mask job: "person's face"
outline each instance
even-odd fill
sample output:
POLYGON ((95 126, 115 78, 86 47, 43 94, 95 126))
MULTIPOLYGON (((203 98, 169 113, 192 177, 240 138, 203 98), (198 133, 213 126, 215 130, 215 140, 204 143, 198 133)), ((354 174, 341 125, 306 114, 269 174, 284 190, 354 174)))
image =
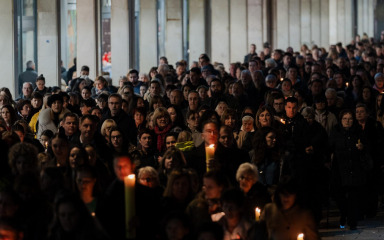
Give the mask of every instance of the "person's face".
POLYGON ((79 214, 75 209, 72 204, 68 203, 62 203, 58 208, 58 216, 60 224, 62 228, 65 232, 71 232, 75 231, 79 224, 80 218, 79 214))
POLYGON ((31 105, 27 104, 25 104, 21 110, 21 115, 25 117, 29 115, 31 111, 31 105))
POLYGON ((154 82, 155 83, 151 83, 150 88, 150 94, 152 97, 155 96, 160 95, 161 89, 159 84, 154 82))
POLYGON ((186 101, 187 99, 188 101, 188 96, 190 89, 191 91, 190 87, 186 86, 185 86, 183 90, 183 95, 186 101))
POLYGON ((161 129, 165 128, 169 123, 169 117, 165 115, 161 116, 159 116, 156 120, 156 125, 161 129))
POLYGON ((142 96, 143 97, 147 90, 147 87, 145 86, 141 86, 140 89, 140 96, 142 96))
POLYGON ((110 97, 108 101, 108 106, 110 110, 112 116, 114 116, 118 114, 121 110, 122 102, 119 98, 115 97, 110 97))
POLYGON ((228 88, 232 90, 232 93, 228 93, 231 94, 235 97, 240 97, 243 93, 243 88, 239 85, 241 84, 235 83, 234 83, 231 88, 228 88))
POLYGON ((269 132, 266 136, 266 144, 268 148, 271 148, 275 147, 276 143, 276 134, 273 132, 269 132))
POLYGON ((251 120, 246 120, 248 121, 243 121, 242 125, 243 129, 243 131, 247 132, 251 132, 253 129, 253 121, 251 120))
POLYGON ((247 172, 243 172, 238 180, 239 182, 239 186, 241 190, 245 193, 248 193, 252 186, 256 183, 256 179, 255 178, 251 173, 247 172))
POLYGON ((220 136, 219 141, 224 147, 228 148, 232 147, 233 143, 233 137, 232 133, 228 133, 225 129, 222 128, 220 131, 220 136))
POLYGON ((284 111, 284 99, 282 98, 278 99, 275 99, 273 103, 273 106, 276 112, 276 113, 280 113, 284 111))
POLYGON ((352 115, 349 113, 347 113, 343 115, 341 120, 342 124, 343 127, 347 129, 350 129, 348 128, 352 127, 353 123, 353 119, 354 120, 352 115))
POLYGON ((117 177, 120 181, 123 181, 125 177, 132 173, 132 167, 129 159, 125 157, 122 157, 116 160, 115 159, 114 170, 117 177))
POLYGON ((37 109, 41 107, 42 103, 42 99, 34 98, 31 100, 32 107, 35 109, 37 109))
POLYGON ((94 135, 95 131, 95 127, 92 121, 88 119, 86 119, 81 123, 80 127, 81 135, 82 136, 86 139, 92 139, 94 135))
POLYGON ((189 94, 188 95, 188 101, 190 110, 197 110, 199 103, 199 97, 197 93, 193 92, 189 94))
POLYGON ((228 107, 229 106, 225 103, 221 103, 217 106, 216 111, 220 117, 221 115, 222 117, 222 115, 224 112, 228 107))
POLYGON ((21 174, 22 174, 31 169, 31 165, 27 158, 23 156, 19 156, 15 161, 16 164, 15 165, 18 173, 21 174))
POLYGON ((129 78, 128 76, 129 81, 133 83, 134 85, 138 83, 138 79, 139 79, 137 74, 136 73, 133 73, 129 74, 129 78))
POLYGON ((39 91, 40 89, 40 91, 44 89, 45 85, 45 81, 41 80, 38 80, 36 83, 36 85, 38 89, 39 91))
POLYGON ((167 109, 168 113, 169 113, 171 121, 173 124, 176 120, 177 116, 176 110, 172 107, 171 107, 167 109))
POLYGON ((63 127, 65 131, 65 135, 68 136, 72 136, 78 129, 78 122, 75 117, 66 117, 64 120, 63 127))
POLYGON ((333 70, 330 68, 329 67, 326 71, 327 77, 330 78, 333 76, 333 70))
POLYGON ((117 149, 122 147, 123 143, 123 137, 121 132, 119 131, 112 131, 110 134, 111 139, 111 143, 114 148, 118 148, 117 149))
POLYGON ((222 89, 221 83, 218 81, 213 81, 212 83, 211 81, 211 85, 210 88, 212 93, 221 93, 222 89))
POLYGON ((68 145, 62 140, 58 138, 54 138, 53 140, 52 138, 52 142, 51 144, 52 150, 55 156, 68 156, 68 145))
POLYGON ((139 179, 139 183, 142 185, 152 188, 156 187, 157 186, 156 177, 151 175, 150 173, 143 173, 140 177, 139 179))
POLYGON ((292 87, 292 84, 289 83, 291 82, 285 81, 282 83, 282 90, 283 92, 287 92, 291 91, 292 87))
POLYGON ((1 107, 5 105, 9 103, 6 101, 4 96, 0 95, 0 107, 1 107))
POLYGON ((380 107, 381 105, 381 103, 383 95, 381 94, 379 94, 377 98, 377 106, 380 107))
POLYGON ((24 96, 29 97, 32 93, 33 90, 31 85, 29 84, 24 84, 22 90, 24 96))
POLYGON ((297 75, 297 70, 294 68, 290 68, 288 71, 288 75, 290 79, 295 79, 296 81, 297 75))
POLYGON ((203 190, 205 194, 206 199, 218 199, 221 197, 221 193, 223 189, 223 187, 218 185, 217 184, 213 179, 204 177, 203 180, 203 190))
POLYGON ((104 88, 105 84, 104 85, 103 81, 99 80, 98 79, 95 83, 97 89, 100 90, 104 88))
POLYGON ((271 88, 275 88, 276 87, 277 79, 275 78, 269 78, 269 79, 265 81, 267 87, 271 88))
POLYGON ((63 107, 63 103, 61 101, 57 100, 53 102, 51 106, 51 110, 52 109, 54 113, 59 113, 61 112, 63 107))
POLYGON ((83 70, 81 70, 80 75, 83 76, 89 76, 89 71, 83 70))
POLYGON ((195 72, 190 72, 190 80, 192 84, 193 85, 197 85, 199 82, 200 76, 201 75, 195 72))
POLYGON ((286 106, 285 104, 285 109, 287 117, 290 118, 294 118, 296 115, 298 111, 297 103, 287 102, 286 106))
POLYGON ((122 78, 119 80, 119 86, 120 88, 123 87, 125 82, 128 82, 128 79, 122 78))
POLYGON ((262 112, 261 112, 259 116, 259 122, 261 126, 262 127, 271 126, 272 120, 271 114, 267 111, 266 110, 262 112))
POLYGON ((343 80, 342 75, 338 74, 335 74, 333 77, 333 78, 336 82, 337 86, 341 86, 343 84, 343 80))
POLYGON ((167 149, 171 147, 171 146, 175 146, 176 144, 176 138, 173 136, 169 136, 165 138, 166 147, 167 149))
POLYGON ((222 205, 223 212, 225 213, 225 217, 227 220, 236 221, 240 221, 241 217, 241 209, 236 204, 232 202, 228 202, 224 201, 222 205))
POLYGON ((371 92, 368 88, 364 88, 362 92, 362 97, 364 101, 369 101, 371 97, 371 92))
POLYGON ((195 130, 197 128, 200 117, 198 113, 196 113, 191 115, 190 115, 187 121, 188 125, 191 130, 195 130))
POLYGON ((81 93, 83 99, 89 99, 91 95, 90 91, 89 90, 84 88, 81 93))
POLYGON ((282 208, 283 210, 287 210, 291 208, 295 203, 296 199, 296 194, 284 193, 286 194, 279 194, 279 197, 282 204, 282 208))
POLYGON ((135 112, 134 117, 134 118, 136 125, 137 125, 141 124, 144 120, 144 116, 139 112, 135 112))
POLYGON ((150 134, 144 133, 140 138, 139 142, 141 146, 145 149, 149 149, 151 145, 152 141, 152 138, 150 134))
POLYGON ((215 124, 213 123, 207 123, 209 124, 205 124, 204 129, 203 127, 202 137, 206 145, 217 144, 218 139, 219 135, 219 132, 215 124))
POLYGON ((179 76, 181 76, 185 71, 186 67, 184 66, 178 65, 180 66, 177 66, 176 70, 176 74, 179 76))
POLYGON ((102 118, 102 114, 100 110, 101 109, 93 109, 91 113, 91 115, 97 116, 99 120, 100 119, 102 118))
POLYGON ((251 73, 257 70, 257 63, 254 61, 250 62, 249 61, 249 65, 248 69, 251 73))
POLYGON ((182 222, 180 220, 176 219, 173 219, 169 221, 168 222, 165 229, 167 237, 167 239, 172 240, 177 240, 184 239, 184 238, 188 233, 188 229, 184 227, 182 222))
POLYGON ((384 77, 382 76, 378 77, 375 79, 375 84, 379 89, 380 87, 380 89, 384 87, 384 77))
POLYGON ((314 96, 321 94, 322 90, 322 84, 319 82, 313 82, 311 86, 311 89, 312 95, 316 95, 314 96))
POLYGON ((180 105, 182 101, 182 97, 180 92, 176 91, 172 91, 170 95, 170 100, 171 104, 178 106, 180 105))
POLYGON ((252 80, 251 75, 242 73, 241 75, 241 79, 240 79, 243 85, 244 86, 248 86, 248 84, 250 84, 252 80))
POLYGON ((187 198, 190 186, 189 184, 190 184, 187 176, 177 178, 173 183, 172 188, 172 195, 178 200, 184 200, 187 198))
POLYGON ((316 104, 315 102, 316 109, 319 110, 324 110, 326 106, 325 102, 317 102, 316 104))
POLYGON ((366 111, 364 107, 359 107, 357 108, 356 109, 356 120, 359 121, 366 121, 368 117, 367 111, 366 111))
POLYGON ((93 191, 96 181, 96 179, 92 177, 92 175, 86 172, 83 172, 81 171, 77 173, 76 181, 77 185, 77 187, 80 193, 86 193, 90 195, 92 195, 93 191))
POLYGON ((234 116, 230 115, 228 115, 226 119, 224 121, 224 125, 231 127, 233 129, 235 128, 236 120, 234 116))
POLYGON ((336 103, 336 97, 332 96, 326 96, 328 106, 334 106, 336 103))
POLYGON ((85 115, 89 114, 89 112, 91 109, 91 107, 87 106, 84 104, 83 103, 80 107, 81 114, 84 116, 85 115))
POLYGON ((283 62, 285 66, 289 66, 291 62, 291 57, 289 56, 285 56, 284 55, 283 62))
POLYGON ((75 147, 70 150, 69 159, 69 161, 70 167, 74 169, 75 168, 83 164, 84 164, 84 156, 82 156, 81 150, 79 148, 75 147))

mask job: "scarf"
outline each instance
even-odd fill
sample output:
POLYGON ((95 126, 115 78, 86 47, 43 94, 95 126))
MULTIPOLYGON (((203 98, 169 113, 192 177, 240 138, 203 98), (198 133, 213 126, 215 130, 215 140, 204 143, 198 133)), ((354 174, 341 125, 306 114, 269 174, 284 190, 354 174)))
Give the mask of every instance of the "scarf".
POLYGON ((161 131, 157 125, 156 125, 154 129, 155 133, 157 136, 157 149, 160 153, 161 152, 165 144, 164 145, 164 140, 165 136, 171 128, 171 124, 170 124, 167 126, 162 130, 161 131))

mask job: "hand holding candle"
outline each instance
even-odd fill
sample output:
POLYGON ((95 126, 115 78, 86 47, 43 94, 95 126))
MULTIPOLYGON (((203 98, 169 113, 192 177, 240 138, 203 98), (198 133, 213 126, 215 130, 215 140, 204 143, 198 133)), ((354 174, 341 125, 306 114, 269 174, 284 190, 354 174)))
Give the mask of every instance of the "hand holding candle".
POLYGON ((210 161, 213 161, 214 160, 215 146, 216 145, 212 144, 207 147, 205 147, 206 153, 206 171, 208 172, 212 170, 210 167, 210 161))
POLYGON ((126 238, 131 239, 135 238, 136 236, 135 228, 131 226, 131 222, 135 215, 135 176, 134 174, 130 174, 124 178, 125 199, 125 203, 126 229, 126 238))
POLYGON ((260 221, 260 216, 261 212, 260 208, 256 207, 255 212, 255 219, 256 221, 260 221))

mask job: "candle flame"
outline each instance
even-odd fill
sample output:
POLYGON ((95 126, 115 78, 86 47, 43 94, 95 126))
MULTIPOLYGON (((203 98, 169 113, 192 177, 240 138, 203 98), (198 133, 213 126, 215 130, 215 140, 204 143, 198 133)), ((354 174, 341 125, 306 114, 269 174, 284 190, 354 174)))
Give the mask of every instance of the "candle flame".
POLYGON ((135 174, 131 174, 126 177, 130 179, 135 179, 135 174))
POLYGON ((347 88, 349 84, 347 81, 346 84, 347 88))
POLYGON ((261 211, 257 206, 256 211, 256 212, 260 213, 261 211))
POLYGON ((297 238, 299 240, 303 240, 304 238, 304 234, 302 233, 300 233, 297 238))
POLYGON ((209 144, 209 148, 214 148, 215 146, 215 144, 211 144, 210 146, 209 144))
POLYGON ((281 78, 280 77, 280 81, 283 81, 285 79, 281 78))
POLYGON ((285 124, 285 120, 281 119, 280 118, 280 122, 283 124, 285 124))
POLYGON ((46 140, 45 143, 44 143, 46 148, 48 148, 48 142, 46 140))

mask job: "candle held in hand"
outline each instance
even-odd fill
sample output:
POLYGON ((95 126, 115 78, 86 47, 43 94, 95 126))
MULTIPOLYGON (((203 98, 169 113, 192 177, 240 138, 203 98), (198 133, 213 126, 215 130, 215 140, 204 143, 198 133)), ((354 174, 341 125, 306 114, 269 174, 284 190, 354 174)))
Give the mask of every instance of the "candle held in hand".
POLYGON ((260 216, 261 212, 260 208, 257 207, 255 210, 255 220, 258 221, 260 220, 260 216))
POLYGON ((209 165, 210 165, 210 161, 213 161, 214 160, 215 146, 216 145, 212 144, 207 147, 205 147, 206 153, 206 171, 208 172, 212 170, 209 165))
POLYGON ((132 220, 135 215, 135 183, 136 177, 135 179, 135 174, 130 174, 124 178, 125 199, 125 206, 126 234, 126 238, 129 239, 134 239, 136 236, 136 232, 134 227, 130 224, 132 220))

